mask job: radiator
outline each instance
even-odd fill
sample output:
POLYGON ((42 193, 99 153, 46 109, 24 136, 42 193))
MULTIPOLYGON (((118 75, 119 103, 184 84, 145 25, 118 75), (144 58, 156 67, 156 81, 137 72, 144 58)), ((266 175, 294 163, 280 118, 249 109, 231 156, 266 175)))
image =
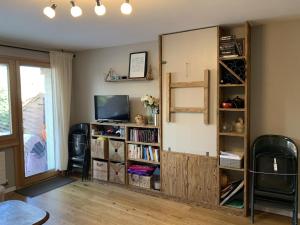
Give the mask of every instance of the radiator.
POLYGON ((7 183, 6 172, 5 157, 5 152, 0 152, 0 186, 1 184, 5 184, 7 183))

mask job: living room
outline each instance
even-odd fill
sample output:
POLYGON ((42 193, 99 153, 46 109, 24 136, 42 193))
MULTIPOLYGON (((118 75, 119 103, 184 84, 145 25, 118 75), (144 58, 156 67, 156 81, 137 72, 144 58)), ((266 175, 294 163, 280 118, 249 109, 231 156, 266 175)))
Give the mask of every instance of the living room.
POLYGON ((0 4, 0 213, 0 224, 209 224, 298 224, 298 149, 300 142, 298 116, 300 112, 298 101, 299 89, 299 64, 300 4, 295 1, 199 1, 122 1, 32 1, 7 1, 0 4))

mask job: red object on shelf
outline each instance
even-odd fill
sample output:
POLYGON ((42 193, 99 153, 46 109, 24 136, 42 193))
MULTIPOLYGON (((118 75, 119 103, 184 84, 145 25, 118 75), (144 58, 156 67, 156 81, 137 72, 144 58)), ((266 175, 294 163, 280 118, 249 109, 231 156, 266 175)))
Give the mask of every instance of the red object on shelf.
POLYGON ((224 102, 221 104, 222 108, 232 108, 233 106, 233 104, 228 102, 224 102))

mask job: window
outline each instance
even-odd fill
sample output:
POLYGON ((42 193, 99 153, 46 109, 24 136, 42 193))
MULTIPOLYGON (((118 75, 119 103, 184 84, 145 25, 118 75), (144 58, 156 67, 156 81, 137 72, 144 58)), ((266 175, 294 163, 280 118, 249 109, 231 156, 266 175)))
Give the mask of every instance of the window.
POLYGON ((22 102, 23 133, 25 177, 29 177, 38 174, 46 172, 55 168, 54 142, 53 129, 53 114, 52 91, 51 72, 50 68, 34 66, 21 65, 19 69, 20 73, 21 98, 22 102))
POLYGON ((10 88, 9 65, 7 64, 0 64, 0 136, 7 136, 12 134, 12 126, 11 111, 10 92, 10 88))

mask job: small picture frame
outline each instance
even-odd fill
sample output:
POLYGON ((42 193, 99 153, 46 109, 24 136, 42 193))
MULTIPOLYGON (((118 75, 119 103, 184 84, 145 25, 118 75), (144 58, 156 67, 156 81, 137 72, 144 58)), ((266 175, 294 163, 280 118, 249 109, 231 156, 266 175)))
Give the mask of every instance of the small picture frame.
POLYGON ((147 64, 148 54, 145 50, 144 52, 140 52, 130 53, 129 66, 129 73, 128 78, 130 79, 145 78, 147 75, 147 64))

